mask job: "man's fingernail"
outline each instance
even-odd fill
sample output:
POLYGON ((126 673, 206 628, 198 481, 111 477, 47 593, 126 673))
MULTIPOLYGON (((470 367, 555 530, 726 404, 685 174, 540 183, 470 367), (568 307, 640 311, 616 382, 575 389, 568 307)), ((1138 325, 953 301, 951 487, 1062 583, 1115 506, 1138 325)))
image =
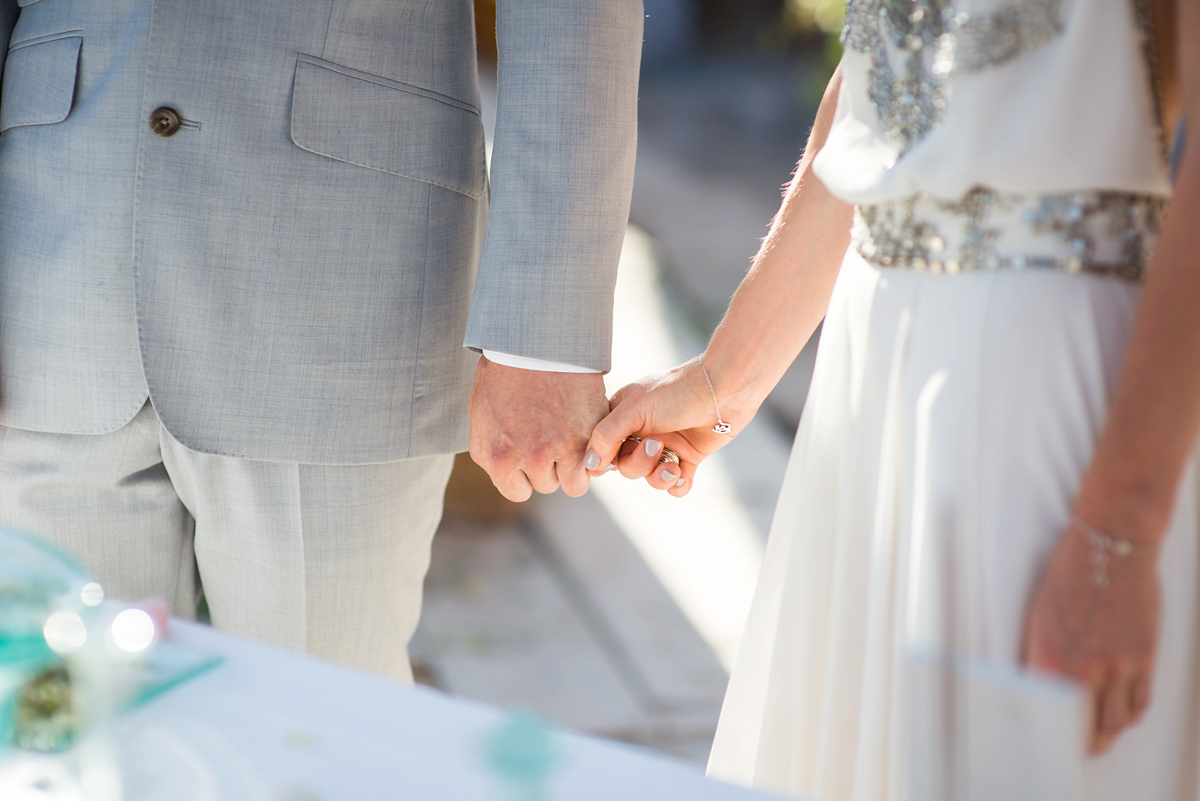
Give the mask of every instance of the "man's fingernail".
POLYGON ((675 479, 675 475, 671 470, 663 469, 660 473, 660 477, 662 481, 666 482, 670 482, 675 479))
POLYGON ((593 450, 588 450, 584 460, 584 467, 588 470, 596 470, 600 465, 600 456, 593 450))
POLYGON ((675 485, 676 487, 680 487, 684 485, 686 483, 686 479, 682 477, 681 477, 676 481, 675 485))
POLYGON ((647 455, 651 457, 656 457, 662 449, 662 443, 655 439, 647 439, 644 443, 644 448, 647 455))

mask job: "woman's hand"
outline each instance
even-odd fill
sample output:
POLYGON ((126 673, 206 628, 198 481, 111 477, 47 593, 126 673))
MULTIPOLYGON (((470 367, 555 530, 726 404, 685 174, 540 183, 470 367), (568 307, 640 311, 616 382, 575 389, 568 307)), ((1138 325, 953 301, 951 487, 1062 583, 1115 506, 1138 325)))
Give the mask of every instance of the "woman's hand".
POLYGON ((1149 704, 1160 619, 1161 592, 1158 571, 1158 547, 1141 543, 1129 556, 1098 549, 1076 523, 1071 525, 1056 547, 1034 595, 1026 626, 1022 658, 1028 667, 1078 681, 1090 693, 1092 712, 1090 750, 1096 754, 1107 750, 1122 730, 1137 723, 1149 704))
MULTIPOLYGON (((622 388, 611 399, 611 412, 594 428, 584 465, 592 464, 591 475, 601 475, 612 463, 628 478, 645 477, 650 484, 677 497, 683 497, 691 488, 697 466, 708 456, 730 441, 731 437, 713 432, 712 427, 717 422, 714 402, 697 359, 662 374, 651 376, 622 388), (658 461, 664 446, 679 454, 681 465, 658 461), (628 439, 632 436, 642 437, 640 442, 628 439)), ((722 404, 722 417, 732 425, 734 434, 742 430, 755 413, 722 404)))

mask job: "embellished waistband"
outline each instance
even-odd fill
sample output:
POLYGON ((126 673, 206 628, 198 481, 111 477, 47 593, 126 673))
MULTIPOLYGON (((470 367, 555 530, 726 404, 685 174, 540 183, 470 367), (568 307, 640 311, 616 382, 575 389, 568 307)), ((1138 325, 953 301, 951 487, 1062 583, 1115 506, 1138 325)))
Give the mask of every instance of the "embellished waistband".
POLYGON ((1159 196, 1106 191, 1045 195, 1008 194, 978 187, 957 201, 944 201, 921 193, 901 200, 858 206, 851 241, 862 258, 877 266, 949 273, 989 270, 1047 269, 1108 275, 1134 281, 1140 281, 1153 248, 1167 200, 1159 196))

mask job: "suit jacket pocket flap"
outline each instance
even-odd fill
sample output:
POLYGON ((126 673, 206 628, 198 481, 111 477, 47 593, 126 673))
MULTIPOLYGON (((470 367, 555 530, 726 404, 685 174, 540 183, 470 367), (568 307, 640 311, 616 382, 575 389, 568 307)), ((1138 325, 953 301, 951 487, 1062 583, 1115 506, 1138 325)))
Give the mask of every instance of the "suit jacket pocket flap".
POLYGON ((341 161, 439 186, 479 199, 484 189, 484 136, 478 110, 469 104, 429 90, 352 69, 301 54, 296 69, 291 118, 291 139, 300 148, 341 161))
POLYGON ((5 64, 0 92, 0 132, 19 126, 47 124, 63 122, 70 113, 74 99, 78 63, 82 37, 77 34, 57 34, 52 37, 44 37, 10 46, 5 64))

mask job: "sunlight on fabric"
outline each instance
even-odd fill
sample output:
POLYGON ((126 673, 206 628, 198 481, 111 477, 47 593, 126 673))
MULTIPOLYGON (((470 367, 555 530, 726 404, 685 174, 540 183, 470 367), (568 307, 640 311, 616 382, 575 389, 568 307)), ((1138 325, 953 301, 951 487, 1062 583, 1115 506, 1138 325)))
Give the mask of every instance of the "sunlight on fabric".
MULTIPOLYGON (((732 663, 748 613, 763 552, 763 539, 743 506, 725 458, 719 453, 701 465, 693 491, 682 501, 649 487, 645 482, 628 481, 614 474, 592 483, 594 492, 702 637, 727 669, 732 663)), ((703 344, 673 330, 658 275, 651 241, 645 233, 631 227, 626 237, 616 291, 612 373, 605 378, 610 394, 625 384, 649 372, 664 369, 694 355, 703 344)))

